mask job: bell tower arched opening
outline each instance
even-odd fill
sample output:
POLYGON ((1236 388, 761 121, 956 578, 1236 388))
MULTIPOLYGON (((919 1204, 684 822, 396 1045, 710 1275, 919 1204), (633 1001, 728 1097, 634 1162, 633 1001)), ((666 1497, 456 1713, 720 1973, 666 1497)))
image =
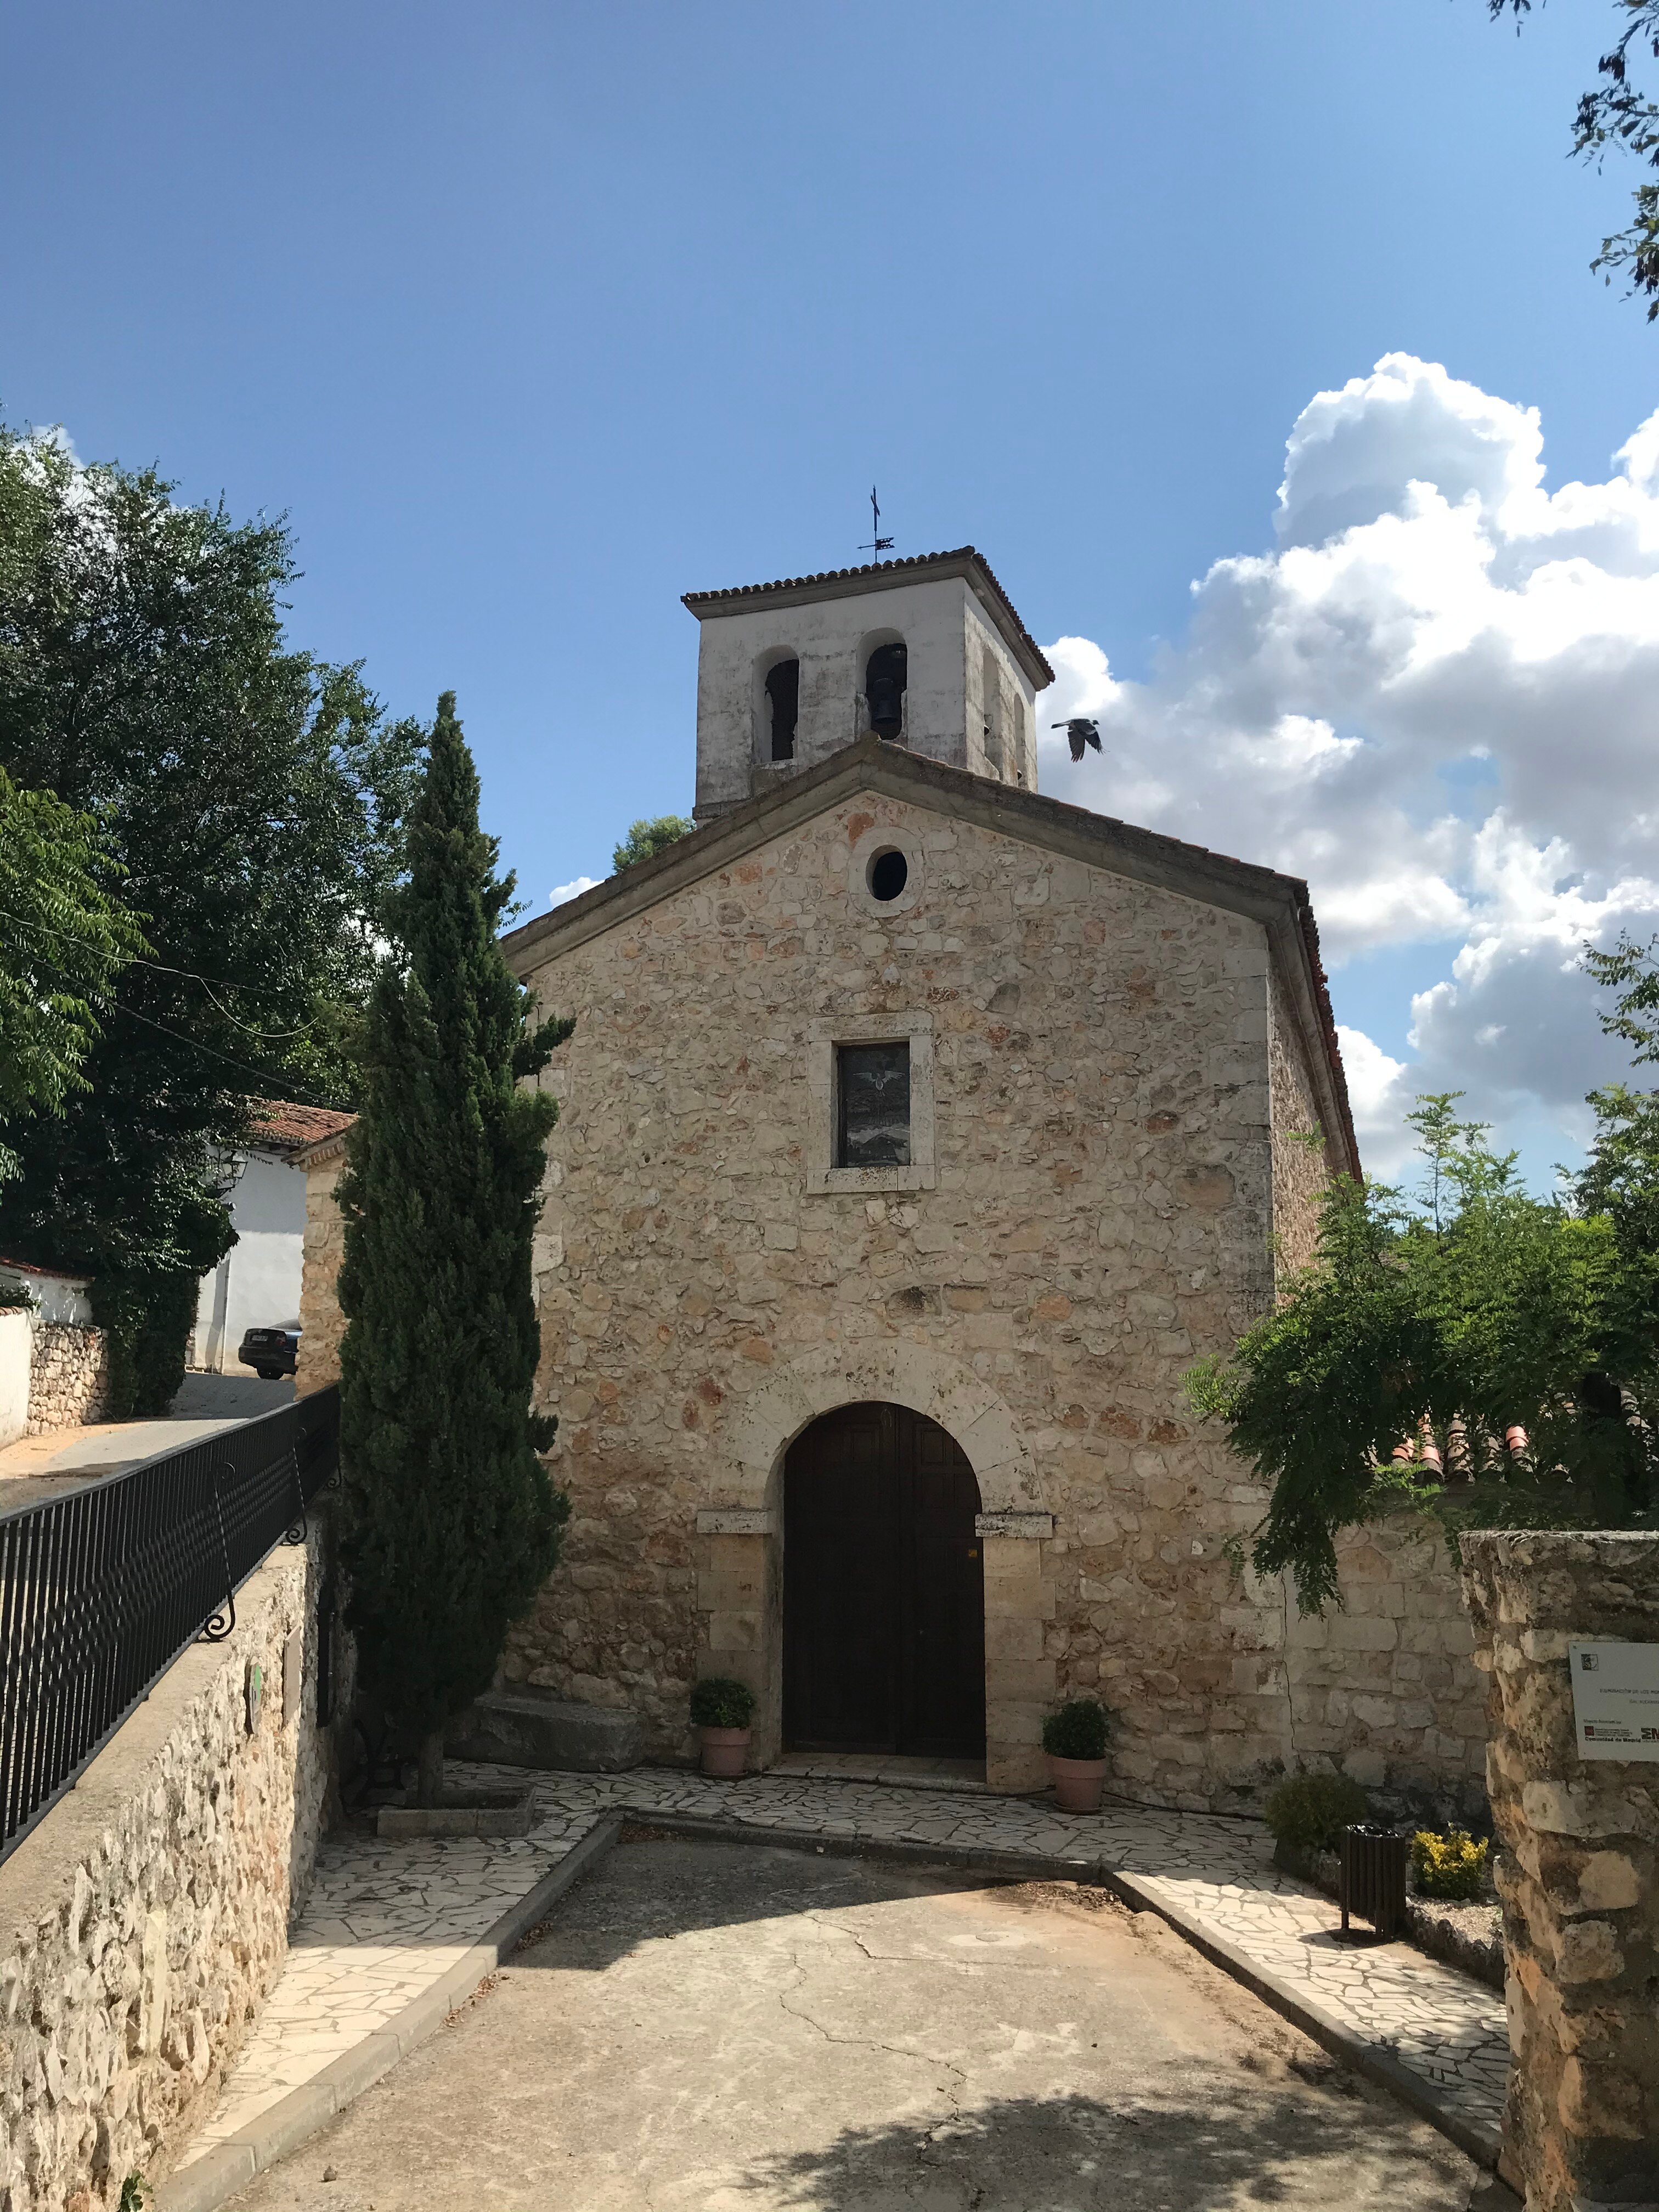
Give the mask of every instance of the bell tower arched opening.
POLYGON ((799 660, 793 656, 776 661, 765 676, 764 687, 767 700, 766 733, 769 759, 775 763, 794 759, 799 705, 799 660))
POLYGON ((902 639, 878 644, 868 654, 865 667, 864 690, 871 730, 884 739, 893 741, 902 738, 905 721, 905 696, 908 685, 908 648, 902 639))

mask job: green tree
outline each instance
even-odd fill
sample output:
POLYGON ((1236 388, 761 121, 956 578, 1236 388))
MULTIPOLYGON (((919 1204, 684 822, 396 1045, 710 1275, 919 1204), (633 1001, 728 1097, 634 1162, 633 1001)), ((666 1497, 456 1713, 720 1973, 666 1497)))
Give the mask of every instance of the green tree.
POLYGON ((1203 1362, 1188 1379, 1194 1407, 1226 1423, 1231 1445, 1273 1489, 1249 1552, 1258 1572, 1291 1571, 1304 1611, 1338 1599, 1334 1534, 1405 1504, 1431 1511, 1444 1526, 1644 1526, 1659 1514, 1659 1255, 1622 1247, 1611 1216, 1532 1197, 1515 1180, 1513 1156, 1492 1152, 1484 1126, 1457 1120, 1455 1093, 1420 1099, 1412 1117, 1430 1173, 1414 1205, 1395 1189, 1338 1178, 1323 1194, 1317 1257, 1224 1361, 1203 1362), (1440 1481, 1443 1452, 1454 1481, 1440 1481))
POLYGON ((1659 1094, 1635 1091, 1618 1083, 1589 1094, 1589 1101, 1597 1115, 1598 1134, 1586 1164, 1574 1180, 1575 1202, 1579 1212, 1607 1218, 1621 1249, 1631 1258, 1659 1252, 1659 1094))
MULTIPOLYGON (((1572 152, 1600 164, 1609 151, 1628 153, 1651 169, 1659 170, 1659 106, 1637 87, 1632 70, 1640 57, 1659 59, 1659 0, 1613 0, 1616 38, 1598 62, 1598 82, 1581 94, 1576 112, 1572 152)), ((1659 181, 1638 184, 1633 195, 1634 219, 1626 229, 1605 238, 1591 267, 1605 271, 1608 283, 1616 271, 1627 277, 1632 296, 1647 296, 1649 321, 1659 317, 1659 181)), ((1531 12, 1532 0, 1486 0, 1492 19, 1513 14, 1519 29, 1521 19, 1531 12)))
POLYGON ((613 866, 617 873, 642 860, 652 858, 696 829, 693 820, 671 814, 658 817, 635 820, 630 826, 627 838, 613 848, 613 866))
POLYGON ((351 1103, 350 1027, 376 968, 380 908, 401 866, 400 818, 414 782, 421 738, 414 724, 390 725, 355 668, 331 668, 285 645, 282 595, 296 572, 283 522, 234 523, 222 507, 187 507, 155 471, 79 466, 58 444, 0 430, 0 763, 17 782, 96 818, 119 873, 118 897, 144 921, 151 954, 118 973, 73 1087, 20 1140, 21 1171, 0 1189, 0 1248, 94 1276, 94 1311, 112 1329, 117 1409, 160 1411, 178 1387, 198 1279, 233 1241, 219 1161, 246 1137, 260 1097, 351 1103))
POLYGON ((410 881, 391 904, 398 957, 379 975, 368 1012, 363 1101, 339 1191, 347 1228, 338 1293, 348 1323, 342 1349, 342 1453, 345 1498, 343 1547, 362 1685, 402 1740, 418 1747, 422 1804, 441 1793, 444 1724, 490 1683, 507 1633, 553 1567, 568 1503, 552 1490, 540 1458, 556 1425, 530 1411, 539 1344, 530 1266, 546 1137, 557 1116, 551 1096, 528 1084, 573 1028, 570 1021, 532 1021, 531 996, 509 971, 495 935, 514 884, 496 875, 497 843, 478 830, 477 775, 448 693, 441 699, 425 776, 409 821, 410 881))
POLYGON ((123 963, 148 949, 137 921, 105 889, 105 880, 116 872, 91 817, 76 813, 50 793, 21 789, 0 767, 0 1182, 17 1174, 21 1164, 6 1139, 7 1125, 34 1114, 58 1110, 71 1091, 88 1088, 82 1066, 99 1032, 97 1016, 123 963))
MULTIPOLYGON (((1632 1256, 1659 1252, 1659 1095, 1618 1083, 1591 1092, 1588 1101, 1596 1114, 1599 1132, 1585 1166, 1575 1180, 1575 1201, 1581 1213, 1607 1215, 1622 1249, 1632 1256)), ((1615 993, 1613 1011, 1599 1016, 1604 1031, 1628 1043, 1637 1066, 1659 1061, 1659 964, 1655 963, 1659 939, 1640 945, 1626 933, 1610 951, 1585 945, 1583 964, 1597 983, 1615 993)))

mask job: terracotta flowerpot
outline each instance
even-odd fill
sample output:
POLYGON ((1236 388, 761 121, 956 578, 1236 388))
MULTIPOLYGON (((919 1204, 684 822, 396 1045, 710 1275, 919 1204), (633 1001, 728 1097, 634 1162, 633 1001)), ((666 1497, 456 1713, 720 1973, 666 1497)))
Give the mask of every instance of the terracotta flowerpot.
POLYGON ((1048 1754, 1048 1763, 1058 1808, 1070 1812, 1089 1813, 1098 1810, 1109 1763, 1104 1758, 1094 1760, 1078 1760, 1048 1754))
POLYGON ((751 1732, 749 1729, 725 1729, 705 1726, 701 1729, 702 1754, 702 1771, 706 1777, 738 1778, 744 1772, 751 1732))

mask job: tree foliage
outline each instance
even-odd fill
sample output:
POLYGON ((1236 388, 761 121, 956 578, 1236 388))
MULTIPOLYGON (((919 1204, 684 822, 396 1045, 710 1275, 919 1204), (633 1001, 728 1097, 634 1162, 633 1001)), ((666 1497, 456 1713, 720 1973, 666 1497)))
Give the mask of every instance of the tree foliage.
POLYGON ((489 1685, 507 1635, 553 1566, 567 1508, 538 1459, 555 1425, 530 1412, 539 1342, 530 1267, 546 1137, 557 1116, 553 1098, 525 1081, 541 1072, 573 1024, 532 1019, 531 996, 507 969, 495 932, 513 896, 513 878, 496 877, 497 845, 477 827, 478 781, 455 714, 453 693, 441 697, 423 783, 409 819, 410 882, 391 903, 397 958, 382 969, 371 997, 366 1028, 364 1100, 338 1192, 347 1226, 338 1294, 348 1323, 342 1351, 342 1455, 345 1488, 344 1541, 362 1683, 403 1740, 422 1744, 422 1802, 439 1787, 443 1724, 489 1685))
MULTIPOLYGON (((1633 1256, 1659 1251, 1659 1095, 1620 1083, 1601 1088, 1588 1097, 1599 1126, 1595 1146, 1575 1182, 1575 1200, 1581 1212, 1607 1216, 1622 1249, 1633 1256)), ((1610 952, 1585 946, 1583 964, 1596 983, 1615 994, 1613 1011, 1600 1017, 1604 1031, 1626 1042, 1638 1066, 1659 1062, 1659 939, 1642 946, 1623 933, 1610 952)))
POLYGON ((631 824, 626 839, 613 848, 613 866, 617 873, 642 860, 652 858, 696 829, 693 820, 672 814, 657 817, 638 819, 631 824))
POLYGON ((117 870, 90 817, 75 812, 48 793, 21 789, 0 766, 0 1182, 16 1174, 20 1164, 6 1137, 7 1126, 27 1115, 59 1109, 71 1091, 88 1088, 82 1066, 99 1032, 97 1016, 123 963, 148 948, 137 922, 104 888, 117 870))
MULTIPOLYGON (((1231 1446, 1274 1487, 1249 1553, 1259 1573, 1290 1571, 1306 1612, 1339 1598, 1334 1534, 1404 1504, 1429 1509, 1447 1526, 1642 1526, 1659 1519, 1659 1250, 1621 1237, 1613 1216, 1565 1196, 1540 1201, 1518 1184, 1513 1161, 1489 1149, 1485 1126, 1457 1120, 1455 1092, 1422 1099, 1412 1117, 1430 1171, 1414 1203, 1394 1188, 1337 1178, 1322 1196, 1316 1259, 1224 1361, 1204 1362, 1188 1380, 1195 1407, 1227 1423, 1231 1446)), ((1588 1194, 1608 1158, 1599 1143, 1581 1188, 1588 1194)))
MULTIPOLYGON (((19 784, 96 819, 111 863, 100 879, 106 894, 143 917, 150 949, 113 978, 74 1086, 26 1127, 19 1174, 0 1190, 0 1246, 20 1256, 94 1274, 112 1324, 125 1330, 185 1314, 173 1359, 142 1363, 146 1394, 119 1410, 158 1411, 169 1376, 181 1371, 189 1308, 182 1286, 214 1266, 233 1240, 217 1161, 248 1135, 256 1099, 273 1096, 346 1104, 354 1087, 349 1030, 375 971, 380 910, 401 866, 400 823, 421 746, 415 725, 390 725, 355 668, 331 668, 285 645, 282 594, 296 572, 283 522, 234 523, 222 507, 183 507, 155 471, 79 466, 58 444, 0 430, 0 763, 19 784)), ((65 993, 75 989, 65 948, 36 956, 65 993)))
MULTIPOLYGON (((1613 0, 1618 36, 1598 62, 1598 82, 1580 96, 1574 122, 1573 153, 1600 163, 1609 150, 1628 153, 1651 169, 1659 171, 1659 106, 1638 88, 1632 72, 1641 57, 1659 61, 1659 0, 1613 0)), ((1634 217, 1626 229, 1605 238, 1591 267, 1605 271, 1608 283, 1618 271, 1627 279, 1632 295, 1648 297, 1648 320, 1659 318, 1659 181, 1638 184, 1633 195, 1634 217)), ((1532 0, 1486 0, 1492 18, 1513 15, 1517 21, 1531 12, 1532 0)))

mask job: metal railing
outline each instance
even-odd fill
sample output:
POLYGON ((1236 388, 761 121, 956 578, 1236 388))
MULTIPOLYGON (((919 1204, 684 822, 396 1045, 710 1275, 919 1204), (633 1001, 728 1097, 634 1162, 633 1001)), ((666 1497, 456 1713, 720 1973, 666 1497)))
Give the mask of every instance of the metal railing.
POLYGON ((305 1541, 307 1507, 337 1468, 338 1389, 328 1389, 55 1498, 0 1515, 0 1858, 46 1814, 182 1651, 198 1638, 225 1638, 235 1626, 234 1593, 280 1540, 305 1541))

